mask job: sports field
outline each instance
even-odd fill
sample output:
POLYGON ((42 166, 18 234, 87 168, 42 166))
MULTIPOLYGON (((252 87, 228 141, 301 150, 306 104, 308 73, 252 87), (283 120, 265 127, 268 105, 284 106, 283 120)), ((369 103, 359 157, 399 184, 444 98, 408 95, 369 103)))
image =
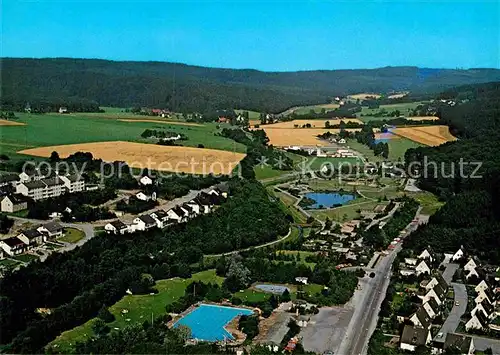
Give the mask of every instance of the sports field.
POLYGON ((409 139, 416 142, 429 146, 437 146, 448 142, 457 140, 457 138, 450 134, 448 126, 442 125, 437 125, 435 126, 409 127, 402 127, 393 129, 392 133, 409 139))
POLYGON ((186 126, 177 124, 145 122, 140 122, 148 116, 138 116, 134 122, 125 122, 110 118, 113 114, 109 114, 105 120, 100 116, 81 113, 77 114, 63 115, 54 113, 41 115, 20 113, 18 121, 27 124, 22 126, 10 126, 2 130, 0 145, 0 152, 7 155, 11 158, 19 156, 16 152, 24 149, 43 146, 108 141, 124 141, 147 142, 141 135, 145 129, 163 129, 185 135, 188 139, 178 143, 187 146, 196 147, 201 143, 205 148, 218 149, 243 153, 247 150, 245 146, 217 134, 219 132, 218 125, 214 123, 197 126, 186 126))
POLYGON ((119 161, 125 161, 130 167, 145 168, 160 171, 164 171, 181 172, 199 174, 228 174, 234 169, 240 160, 244 158, 245 154, 219 150, 174 146, 168 146, 120 141, 88 143, 40 147, 24 150, 18 153, 43 157, 49 157, 52 152, 56 151, 62 159, 76 152, 91 152, 95 159, 96 157, 108 162, 119 161))

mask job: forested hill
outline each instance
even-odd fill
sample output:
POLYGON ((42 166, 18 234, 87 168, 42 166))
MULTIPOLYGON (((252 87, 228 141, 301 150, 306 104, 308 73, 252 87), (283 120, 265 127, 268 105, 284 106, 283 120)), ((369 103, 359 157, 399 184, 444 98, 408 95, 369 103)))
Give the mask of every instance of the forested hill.
POLYGON ((41 59, 2 58, 2 104, 23 104, 27 102, 77 100, 94 101, 102 105, 122 107, 143 106, 166 108, 177 111, 205 111, 224 108, 241 108, 269 112, 279 112, 296 105, 326 102, 333 96, 362 92, 387 92, 393 90, 409 90, 413 92, 436 92, 458 85, 479 83, 500 80, 500 70, 494 69, 451 70, 447 69, 425 69, 414 67, 389 67, 366 70, 328 70, 289 72, 263 72, 255 70, 218 69, 163 62, 123 62, 89 59, 71 59, 65 58, 41 59))
POLYGON ((428 164, 427 176, 419 179, 420 186, 437 194, 448 203, 429 219, 429 224, 415 232, 405 241, 405 245, 417 249, 421 249, 430 246, 435 250, 441 252, 455 251, 463 245, 470 254, 480 256, 483 260, 498 261, 500 257, 500 156, 499 152, 500 142, 500 82, 486 84, 460 87, 442 94, 441 96, 461 100, 468 100, 454 107, 440 112, 441 118, 458 129, 463 139, 437 147, 411 149, 407 151, 405 158, 406 163, 419 162, 424 166, 424 157, 429 162, 435 162, 437 169, 428 164), (463 174, 460 173, 460 160, 468 164, 463 166, 463 174))

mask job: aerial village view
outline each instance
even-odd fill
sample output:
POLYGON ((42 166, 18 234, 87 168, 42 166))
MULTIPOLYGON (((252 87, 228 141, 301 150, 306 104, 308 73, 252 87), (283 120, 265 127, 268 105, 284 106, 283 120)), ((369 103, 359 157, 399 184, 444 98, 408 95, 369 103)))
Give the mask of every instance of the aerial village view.
MULTIPOLYGON (((203 4, 190 16, 191 4, 129 2, 119 9, 106 2, 98 12, 103 17, 115 10, 122 15, 101 28, 105 48, 95 40, 101 22, 82 1, 60 8, 53 2, 14 2, 2 5, 3 17, 21 18, 30 9, 61 17, 56 28, 41 18, 22 30, 9 19, 2 36, 5 43, 1 60, 0 139, 0 352, 31 354, 298 354, 349 355, 500 354, 500 130, 500 64, 494 54, 484 53, 475 60, 452 58, 402 64, 379 49, 379 61, 350 61, 345 58, 328 65, 313 54, 284 62, 271 60, 263 49, 280 39, 296 43, 280 32, 258 44, 252 35, 272 25, 293 31, 286 20, 276 21, 264 4, 203 4), (240 19, 239 38, 263 53, 238 63, 240 44, 234 43, 235 58, 210 61, 179 56, 122 56, 118 41, 140 46, 139 37, 123 38, 122 33, 135 30, 153 43, 160 28, 171 30, 192 45, 205 38, 215 44, 200 47, 200 53, 218 53, 225 30, 202 20, 217 8, 233 22, 242 13, 261 22, 257 27, 240 19), (46 39, 64 27, 74 56, 46 39), (87 21, 94 36, 88 37, 72 24, 81 14, 89 14, 87 21), (25 42, 31 36, 47 47, 29 50, 14 43, 15 33, 25 42), (134 15, 143 20, 150 15, 160 27, 154 30, 132 21, 134 15), (173 7, 178 11, 162 20, 157 11, 173 7), (88 50, 93 43, 108 54, 99 56, 88 50), (192 32, 176 33, 190 24, 192 32)), ((330 31, 307 24, 309 18, 322 19, 326 10, 347 11, 353 3, 294 4, 307 12, 297 25, 303 33, 330 31)), ((495 3, 477 3, 493 42, 500 32, 495 3)), ((467 30, 474 22, 470 14, 450 11, 450 5, 425 4, 413 10, 463 18, 467 30)), ((389 20, 402 4, 366 2, 366 6, 389 20)), ((461 31, 453 24, 446 24, 452 38, 461 31)), ((483 29, 469 30, 471 43, 483 29)), ((308 43, 323 47, 320 36, 308 43)), ((405 27, 397 21, 387 31, 405 27)), ((409 42, 400 48, 415 50, 409 42)), ((277 52, 288 50, 276 44, 277 52)))

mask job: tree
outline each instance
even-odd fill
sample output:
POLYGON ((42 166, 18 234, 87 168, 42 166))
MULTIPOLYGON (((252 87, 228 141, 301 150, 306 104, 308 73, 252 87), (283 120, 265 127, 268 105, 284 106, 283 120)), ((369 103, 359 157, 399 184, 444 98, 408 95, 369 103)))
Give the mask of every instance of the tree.
POLYGON ((3 234, 7 234, 14 223, 14 220, 8 217, 7 215, 0 213, 0 233, 3 234))
POLYGON ((55 151, 53 151, 50 156, 49 161, 52 162, 56 162, 60 161, 60 159, 59 154, 55 151))
POLYGON ((190 328, 188 326, 184 325, 178 325, 175 329, 177 334, 181 340, 185 341, 184 342, 192 338, 192 332, 190 328))
POLYGON ((226 280, 224 281, 226 286, 229 290, 233 292, 246 288, 250 282, 250 271, 238 260, 236 256, 233 256, 230 262, 226 280))
POLYGON ((98 336, 102 336, 107 334, 110 330, 110 328, 106 323, 105 321, 100 318, 98 318, 93 322, 92 327, 92 329, 94 333, 98 336))
POLYGON ((283 302, 287 302, 291 301, 291 297, 289 292, 287 288, 283 293, 281 297, 281 301, 283 302))
POLYGON ((115 320, 115 317, 104 304, 103 305, 99 311, 97 317, 101 319, 106 323, 109 323, 115 320))

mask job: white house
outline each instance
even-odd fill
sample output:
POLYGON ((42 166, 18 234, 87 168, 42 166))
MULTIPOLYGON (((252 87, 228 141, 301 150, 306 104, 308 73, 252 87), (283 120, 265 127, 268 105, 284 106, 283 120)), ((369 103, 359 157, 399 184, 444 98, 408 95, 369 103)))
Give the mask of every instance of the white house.
POLYGON ((296 282, 301 283, 307 285, 308 283, 308 278, 306 277, 296 277, 295 280, 296 282))
POLYGON ((488 319, 492 318, 494 315, 495 308, 485 299, 480 303, 476 304, 476 306, 471 312, 471 316, 475 316, 477 312, 481 313, 488 319))
POLYGON ((489 289, 489 287, 486 282, 487 281, 483 280, 475 287, 475 291, 477 292, 484 291, 487 289, 489 289))
POLYGON ((404 260, 406 265, 415 266, 417 264, 418 260, 414 258, 405 258, 404 260))
POLYGON ((472 329, 481 330, 486 329, 488 325, 488 321, 484 315, 480 312, 476 312, 474 316, 472 316, 465 326, 466 331, 468 331, 472 329))
POLYGON ((167 225, 168 221, 168 213, 163 210, 157 210, 150 214, 150 215, 156 222, 158 228, 163 228, 167 225))
POLYGON ((424 307, 420 307, 409 319, 413 324, 416 327, 426 328, 426 329, 431 325, 432 321, 431 317, 429 315, 424 307))
POLYGON ((466 271, 467 275, 466 273, 466 279, 468 280, 472 277, 474 276, 478 278, 479 278, 479 275, 476 269, 474 268, 473 268, 468 271, 466 271))
POLYGON ((153 179, 146 175, 142 177, 141 177, 139 181, 142 185, 152 185, 153 183, 153 179))
POLYGON ((17 237, 27 245, 31 246, 35 246, 40 245, 48 239, 40 232, 36 229, 28 229, 30 230, 25 230, 20 233, 17 237))
POLYGON ((441 305, 445 295, 446 290, 443 290, 441 286, 440 285, 436 285, 433 289, 429 290, 423 297, 419 296, 423 301, 423 303, 427 302, 432 298, 434 298, 438 305, 441 305))
POLYGON ((478 293, 477 297, 475 298, 475 302, 476 304, 480 303, 484 300, 486 300, 491 304, 493 304, 494 300, 494 298, 489 289, 485 289, 487 290, 480 290, 478 293))
POLYGON ((63 227, 58 223, 54 221, 47 223, 37 228, 37 229, 40 233, 44 234, 49 238, 55 238, 59 237, 63 235, 63 227))
POLYGON ((141 191, 139 192, 134 196, 138 199, 144 201, 149 201, 151 198, 151 196, 145 194, 145 193, 141 191))
POLYGON ((9 212, 11 213, 27 209, 28 207, 28 198, 21 194, 10 194, 2 198, 0 203, 2 212, 9 212))
POLYGON ((440 313, 439 306, 434 298, 432 298, 427 302, 422 305, 422 306, 426 311, 432 320, 433 319, 440 313))
POLYGON ((452 260, 453 261, 457 261, 464 257, 464 254, 462 246, 454 255, 453 253, 452 260))
POLYGON ((68 190, 69 193, 80 192, 85 190, 85 181, 84 181, 83 177, 77 174, 71 174, 73 175, 63 176, 59 176, 68 190))
POLYGON ((430 275, 431 271, 431 270, 424 260, 422 260, 415 268, 416 274, 417 272, 417 276, 426 273, 430 275))
POLYGON ((128 232, 129 232, 129 227, 124 223, 119 220, 115 220, 105 225, 104 228, 107 233, 120 234, 124 234, 128 232))
POLYGON ((23 253, 27 247, 27 245, 21 240, 17 237, 9 237, 11 238, 4 239, 0 241, 0 248, 2 248, 5 253, 11 256, 17 255, 23 253))
POLYGON ((469 271, 473 270, 478 266, 473 259, 474 258, 470 258, 468 262, 464 265, 464 269, 465 271, 469 271))
POLYGON ((204 208, 197 203, 192 200, 186 203, 186 205, 190 207, 195 214, 198 215, 204 213, 206 213, 204 208))
POLYGON ((148 230, 157 226, 155 219, 148 215, 143 215, 138 217, 133 220, 133 230, 136 231, 143 231, 148 230))
POLYGON ((428 261, 432 262, 433 260, 433 259, 431 255, 427 249, 424 249, 420 254, 418 257, 418 259, 430 260, 428 261))
POLYGON ((424 346, 428 344, 432 341, 430 330, 426 328, 415 327, 410 325, 406 325, 403 330, 400 340, 400 350, 413 351, 419 346, 424 346))
POLYGON ((185 219, 183 211, 179 212, 180 211, 176 208, 174 208, 167 211, 166 212, 168 216, 168 220, 175 221, 173 222, 181 223, 185 221, 185 219))

